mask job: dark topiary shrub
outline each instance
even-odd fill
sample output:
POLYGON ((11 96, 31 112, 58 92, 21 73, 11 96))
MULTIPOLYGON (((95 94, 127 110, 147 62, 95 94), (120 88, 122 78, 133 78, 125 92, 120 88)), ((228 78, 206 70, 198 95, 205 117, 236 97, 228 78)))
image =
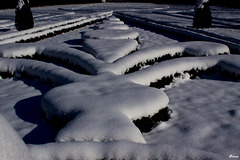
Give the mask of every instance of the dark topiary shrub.
POLYGON ((209 5, 209 0, 197 0, 196 8, 195 9, 195 13, 193 21, 193 28, 210 28, 211 26, 212 20, 211 11, 209 5))
POLYGON ((16 8, 15 25, 18 31, 19 29, 19 31, 29 29, 34 27, 33 16, 29 5, 29 1, 27 0, 18 0, 16 8))

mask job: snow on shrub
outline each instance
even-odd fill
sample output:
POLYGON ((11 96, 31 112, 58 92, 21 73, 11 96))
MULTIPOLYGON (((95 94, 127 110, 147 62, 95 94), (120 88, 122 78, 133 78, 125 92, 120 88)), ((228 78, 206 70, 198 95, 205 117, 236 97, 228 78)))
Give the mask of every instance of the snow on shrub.
POLYGON ((107 17, 106 21, 104 21, 100 24, 107 25, 118 24, 122 25, 120 24, 124 24, 124 22, 120 20, 121 19, 114 17, 116 16, 112 16, 108 18, 107 17))
POLYGON ((116 29, 123 30, 127 30, 129 29, 128 25, 125 25, 124 22, 117 18, 113 16, 111 17, 99 24, 94 26, 95 29, 116 29))
POLYGON ((170 77, 170 76, 175 74, 176 73, 181 73, 185 71, 189 71, 193 69, 195 70, 199 69, 200 70, 205 70, 209 68, 213 67, 219 63, 219 61, 227 57, 228 56, 221 56, 198 57, 187 57, 170 60, 162 62, 147 68, 134 73, 128 74, 125 77, 130 80, 136 83, 146 85, 150 85, 151 82, 156 82, 164 77, 170 77))
POLYGON ((98 29, 115 29, 124 30, 128 30, 129 28, 127 25, 123 24, 111 24, 113 25, 106 24, 108 25, 104 24, 100 24, 98 25, 97 25, 93 28, 98 29))
POLYGON ((206 56, 230 53, 229 48, 225 45, 213 42, 199 41, 194 41, 192 42, 173 43, 171 44, 158 46, 154 46, 137 51, 120 59, 116 61, 111 65, 107 66, 101 68, 99 72, 101 73, 106 72, 112 72, 115 74, 123 74, 128 71, 135 67, 140 69, 142 67, 149 64, 150 63, 151 65, 155 63, 163 60, 170 59, 175 57, 179 57, 188 55, 193 56, 206 56))
POLYGON ((0 72, 5 72, 10 74, 11 75, 15 75, 16 73, 21 74, 19 75, 24 74, 32 77, 36 77, 40 79, 41 81, 53 84, 55 86, 61 85, 74 82, 81 80, 81 78, 86 79, 85 75, 81 75, 69 70, 62 67, 57 66, 53 64, 37 61, 33 60, 17 59, 12 59, 0 58, 0 72))
POLYGON ((239 78, 240 76, 240 65, 239 60, 240 62, 240 56, 236 55, 232 55, 230 56, 225 59, 221 61, 220 60, 219 66, 220 66, 222 71, 225 71, 230 73, 231 75, 232 73, 233 78, 239 78))
POLYGON ((90 54, 85 53, 87 52, 80 51, 73 48, 69 48, 63 45, 61 46, 42 47, 40 47, 37 51, 37 52, 40 56, 43 55, 52 58, 60 59, 63 61, 68 61, 68 63, 74 65, 79 66, 85 70, 88 73, 95 75, 97 72, 98 68, 102 66, 103 65, 103 61, 97 59, 93 56, 90 54))
POLYGON ((161 109, 166 107, 168 103, 168 97, 160 90, 132 83, 113 75, 102 74, 91 79, 77 83, 73 83, 52 89, 42 98, 42 107, 45 112, 47 117, 50 121, 54 121, 54 116, 64 120, 71 120, 59 133, 57 136, 57 141, 102 141, 125 140, 135 142, 144 143, 145 141, 142 136, 141 133, 133 123, 132 120, 140 118, 144 116, 154 115, 156 113, 161 109))
POLYGON ((103 30, 97 30, 87 31, 82 34, 82 39, 88 39, 86 38, 97 39, 137 39, 139 37, 139 33, 134 31, 129 30, 125 30, 109 29, 105 29, 103 30))
POLYGON ((90 53, 95 57, 98 59, 111 63, 120 58, 132 52, 137 50, 137 48, 138 44, 136 40, 128 39, 115 39, 111 40, 107 39, 100 39, 102 40, 96 39, 85 39, 82 45, 83 46, 83 50, 90 53))
POLYGON ((14 44, 9 44, 4 47, 3 46, 0 50, 0 57, 13 58, 25 58, 29 57, 30 59, 34 59, 43 61, 47 61, 50 59, 53 63, 53 61, 57 60, 57 62, 62 64, 64 62, 68 63, 65 65, 70 66, 76 66, 80 67, 81 71, 84 71, 84 73, 91 74, 96 74, 99 67, 103 65, 103 61, 97 59, 93 56, 90 54, 85 53, 87 52, 80 51, 73 48, 69 48, 69 47, 65 45, 55 46, 48 46, 48 47, 41 45, 35 45, 27 43, 25 44, 18 44, 16 48, 14 44))
POLYGON ((211 11, 209 5, 209 0, 198 0, 196 5, 195 12, 193 20, 193 28, 210 28, 211 26, 212 20, 211 11))
POLYGON ((2 115, 0 115, 0 155, 2 160, 17 160, 15 159, 22 160, 28 160, 32 159, 28 148, 16 132, 12 127, 2 115))
POLYGON ((240 68, 239 64, 240 56, 236 55, 230 55, 226 56, 224 55, 219 55, 221 56, 198 57, 189 57, 181 58, 165 61, 147 68, 140 71, 129 74, 125 76, 128 79, 136 83, 146 85, 150 85, 150 84, 154 86, 154 82, 157 82, 156 86, 157 84, 159 79, 161 83, 164 81, 166 81, 161 87, 172 82, 173 78, 174 78, 176 73, 190 73, 190 78, 191 76, 195 77, 197 75, 201 74, 202 71, 205 71, 209 69, 213 69, 215 67, 219 67, 221 68, 220 72, 226 71, 233 74, 234 75, 230 78, 236 78, 240 77, 240 71, 239 73, 240 68))
POLYGON ((167 107, 162 109, 157 113, 156 113, 152 116, 145 117, 141 117, 140 119, 133 120, 133 122, 139 129, 142 133, 150 132, 159 122, 164 122, 169 120, 171 116, 170 117, 170 113, 173 111, 167 107))
POLYGON ((33 16, 29 5, 29 1, 27 0, 18 0, 18 2, 16 8, 15 25, 18 31, 19 29, 19 31, 29 29, 34 27, 33 16))

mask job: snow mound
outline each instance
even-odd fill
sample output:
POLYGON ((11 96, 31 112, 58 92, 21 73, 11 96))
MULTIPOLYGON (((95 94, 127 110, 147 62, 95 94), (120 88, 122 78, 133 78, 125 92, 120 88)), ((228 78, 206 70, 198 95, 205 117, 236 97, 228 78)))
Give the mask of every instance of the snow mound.
POLYGON ((102 60, 109 63, 113 62, 118 59, 130 53, 131 52, 136 50, 138 45, 137 41, 130 39, 112 39, 114 40, 104 39, 100 40, 96 39, 85 39, 83 45, 82 43, 83 48, 85 51, 90 53, 98 59, 102 60))
POLYGON ((82 82, 70 84, 55 88, 49 91, 42 99, 42 108, 46 113, 47 119, 54 121, 54 118, 66 121, 72 120, 60 131, 56 139, 59 141, 102 141, 125 140, 142 143, 145 142, 140 132, 131 120, 151 115, 166 107, 168 103, 168 98, 165 93, 157 89, 147 87, 129 82, 123 79, 116 78, 116 76, 105 74, 82 82))
POLYGON ((22 160, 28 160, 32 159, 28 148, 12 127, 1 114, 0 117, 0 151, 1 159, 6 160, 17 160, 15 159, 22 160))
POLYGON ((139 37, 139 33, 134 31, 128 30, 122 30, 110 29, 106 29, 104 30, 97 30, 87 31, 82 34, 82 39, 88 39, 86 38, 97 39, 137 39, 139 37))

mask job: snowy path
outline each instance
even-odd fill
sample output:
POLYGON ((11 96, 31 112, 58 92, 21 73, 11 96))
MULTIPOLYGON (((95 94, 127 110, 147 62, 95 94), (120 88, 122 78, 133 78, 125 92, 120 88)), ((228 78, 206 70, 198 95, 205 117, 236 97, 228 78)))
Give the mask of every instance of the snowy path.
MULTIPOLYGON (((218 82, 214 80, 189 80, 195 76, 203 77, 209 73, 229 75, 227 81, 239 81, 240 74, 239 55, 230 55, 228 46, 218 43, 203 41, 178 42, 178 38, 174 39, 140 28, 127 26, 120 20, 113 16, 101 22, 34 43, 9 43, 0 45, 0 69, 2 78, 1 83, 1 101, 6 108, 1 107, 1 114, 7 117, 8 123, 2 116, 0 123, 7 127, 9 122, 21 137, 20 138, 8 127, 6 132, 13 133, 14 142, 2 140, 0 144, 1 148, 6 143, 12 144, 5 150, 0 149, 0 153, 6 156, 13 154, 8 152, 14 145, 24 150, 22 153, 16 151, 15 156, 24 157, 29 155, 25 144, 21 142, 22 137, 34 159, 149 159, 184 159, 188 158, 197 159, 225 159, 230 155, 238 155, 239 145, 236 141, 240 132, 238 123, 239 119, 239 96, 238 92, 239 82, 218 82), (153 127, 149 133, 141 133, 134 123, 138 120, 144 123, 143 119, 153 122, 153 127), (168 106, 172 111, 169 121, 163 122, 159 119, 155 120, 159 112, 168 106), (32 111, 36 118, 26 114, 24 110, 32 111), (45 118, 41 119, 41 108, 45 114, 45 118), (217 103, 223 100, 224 100, 219 110, 217 103), (208 116, 203 115, 207 112, 216 111, 208 116), (35 102, 37 110, 30 108, 35 102), (222 137, 214 138, 219 131, 222 137), (15 102, 17 115, 14 115, 14 106, 15 102), (201 138, 208 142, 200 144, 201 138), (14 79, 5 79, 13 75, 14 79), (9 101, 14 94, 16 98, 9 101), (196 86, 197 89, 187 92, 196 86), (30 59, 14 59, 21 57, 30 59), (178 138, 178 133, 184 138, 178 138), (36 137, 40 134, 39 142, 36 137), (47 125, 46 120, 52 123, 47 125), (41 88, 46 85, 46 90, 41 88), (40 88, 39 82, 43 83, 40 88), (217 88, 218 94, 214 93, 217 88), (161 85, 160 89, 155 89, 161 85), (217 133, 212 128, 217 129, 217 133), (187 141, 187 145, 182 141, 187 141), (213 147, 219 143, 218 147, 213 147), (25 97, 26 101, 22 101, 25 97)), ((95 14, 94 18, 101 13, 104 18, 109 17, 113 12, 104 12, 95 14)), ((66 8, 66 11, 80 11, 92 5, 73 9, 66 8)), ((0 135, 7 136, 5 130, 0 130, 0 135)), ((135 7, 131 12, 139 12, 139 8, 135 7)), ((184 34, 188 31, 180 29, 184 34)), ((91 7, 99 7, 98 4, 91 7)), ((29 39, 33 35, 29 34, 29 39)))
MULTIPOLYGON (((120 18, 127 21, 131 21, 131 22, 140 24, 144 26, 148 26, 158 30, 162 30, 168 32, 177 34, 188 37, 192 39, 192 38, 200 40, 206 40, 225 44, 229 46, 233 51, 239 52, 240 48, 239 43, 240 43, 239 38, 240 37, 238 29, 232 29, 229 31, 233 33, 229 34, 231 35, 223 34, 227 31, 221 32, 221 30, 217 31, 217 32, 221 34, 217 34, 213 33, 216 31, 208 30, 199 30, 191 28, 192 19, 179 17, 171 14, 163 13, 161 13, 161 16, 156 16, 159 18, 152 19, 152 15, 148 14, 125 13, 121 12, 118 12, 114 14, 120 18), (177 21, 177 23, 170 23, 174 21, 177 21), (180 19, 179 20, 175 18, 177 17, 180 19), (181 25, 184 24, 186 25, 181 25), (234 33, 234 38, 233 36, 234 33)), ((236 22, 236 26, 240 25, 236 22)), ((219 22, 221 25, 222 23, 219 22)))

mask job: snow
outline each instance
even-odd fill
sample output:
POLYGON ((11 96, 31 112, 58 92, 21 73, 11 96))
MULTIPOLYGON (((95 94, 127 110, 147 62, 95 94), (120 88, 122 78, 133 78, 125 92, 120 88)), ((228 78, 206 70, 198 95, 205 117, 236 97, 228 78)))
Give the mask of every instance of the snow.
POLYGON ((15 159, 24 160, 28 160, 32 159, 28 148, 26 145, 14 130, 12 127, 5 118, 1 115, 0 116, 0 148, 1 159, 10 160, 17 160, 15 159))
POLYGON ((197 80, 189 80, 180 85, 166 91, 166 93, 170 99, 169 105, 175 115, 167 123, 168 127, 164 126, 164 124, 159 124, 154 130, 149 133, 144 135, 144 137, 148 143, 173 144, 176 146, 185 146, 220 154, 227 159, 230 154, 237 155, 239 154, 238 146, 240 145, 238 139, 240 132, 237 124, 240 117, 240 112, 238 103, 239 99, 239 82, 233 82, 205 79, 201 79, 197 80))
POLYGON ((240 71, 239 70, 240 66, 239 62, 239 58, 238 56, 234 56, 236 57, 225 59, 225 60, 220 62, 220 66, 222 67, 222 70, 225 70, 231 73, 233 73, 237 75, 240 75, 240 71))
POLYGON ((162 57, 166 55, 175 56, 173 55, 179 54, 183 55, 185 54, 195 56, 205 56, 221 54, 228 53, 230 52, 228 47, 225 45, 217 43, 211 42, 194 41, 192 42, 173 43, 166 45, 162 45, 154 46, 140 50, 129 55, 121 59, 117 60, 114 64, 107 68, 103 68, 101 72, 108 71, 110 71, 116 74, 122 74, 130 68, 137 64, 146 62, 148 60, 154 60, 154 58, 157 58, 162 57))
POLYGON ((117 12, 117 16, 130 21, 136 22, 142 24, 158 29, 163 30, 166 32, 172 32, 195 39, 202 40, 209 40, 215 42, 222 43, 227 45, 233 50, 240 51, 239 40, 240 35, 237 29, 234 28, 239 28, 237 23, 232 25, 231 20, 234 24, 236 20, 231 18, 223 13, 227 12, 231 12, 233 14, 232 17, 239 16, 239 9, 217 8, 211 6, 213 15, 212 17, 217 16, 215 24, 213 24, 211 28, 207 29, 196 29, 192 28, 192 16, 194 13, 193 6, 184 6, 175 8, 175 7, 166 8, 163 10, 155 10, 153 16, 152 12, 149 13, 148 11, 144 12, 133 12, 129 11, 121 12, 117 12))
POLYGON ((122 24, 111 24, 113 25, 105 24, 101 24, 94 27, 97 29, 115 29, 126 30, 130 28, 126 25, 122 24))
POLYGON ((59 159, 85 159, 89 160, 94 159, 103 159, 101 158, 111 159, 115 158, 122 159, 135 159, 139 160, 144 159, 164 159, 168 158, 171 159, 186 159, 190 157, 197 160, 206 159, 225 159, 215 154, 198 150, 192 148, 180 147, 174 147, 169 145, 161 144, 151 144, 147 145, 125 141, 107 142, 103 143, 86 141, 84 142, 74 142, 54 143, 50 143, 43 145, 30 145, 29 147, 31 152, 36 160, 54 159, 58 158, 59 159), (81 152, 78 151, 81 150, 81 152))
POLYGON ((0 58, 0 71, 15 74, 26 74, 29 76, 35 77, 35 78, 39 77, 41 81, 43 81, 47 82, 56 86, 65 84, 81 80, 81 78, 85 79, 85 76, 81 75, 67 69, 48 63, 32 60, 19 59, 13 60, 15 59, 10 59, 0 58))
POLYGON ((210 1, 208 0, 198 0, 196 4, 196 8, 204 8, 204 3, 208 3, 210 1))
POLYGON ((73 28, 77 26, 80 26, 86 23, 88 23, 111 16, 112 12, 106 12, 108 13, 103 13, 95 15, 92 15, 88 17, 83 17, 71 20, 69 20, 61 22, 55 24, 47 25, 43 27, 38 27, 25 31, 3 35, 3 37, 0 42, 0 44, 4 44, 8 43, 17 42, 19 41, 31 39, 43 36, 45 36, 52 33, 54 34, 56 32, 66 29, 73 28))
POLYGON ((125 25, 124 22, 123 22, 119 19, 115 17, 116 18, 109 18, 103 22, 98 25, 95 26, 96 29, 116 29, 125 30, 129 29, 128 25, 125 25))
POLYGON ((0 153, 7 157, 14 156, 18 158, 25 157, 35 159, 161 159, 228 159, 230 155, 239 156, 239 106, 239 67, 240 55, 230 55, 239 52, 239 33, 235 26, 239 26, 238 16, 239 10, 216 7, 212 7, 213 27, 207 30, 198 30, 190 28, 192 22, 193 6, 160 5, 147 3, 98 3, 93 4, 39 7, 31 8, 36 21, 36 27, 27 31, 17 32, 14 28, 14 10, 0 10, 0 72, 0 112, 5 118, 0 115, 1 130, 0 153), (167 122, 158 122, 149 133, 143 133, 134 125, 133 120, 151 116, 166 107, 172 110, 171 117, 167 122), (26 43, 14 43, 23 39, 27 40, 78 26, 95 20, 100 21, 84 27, 36 42, 26 43), (174 76, 175 72, 181 76, 173 77, 172 83, 164 88, 159 89, 148 87, 151 83, 169 76, 174 76), (213 75, 205 75, 192 80, 190 70, 205 70, 215 68, 213 75), (74 65, 76 69, 82 68, 87 71, 88 75, 67 69, 69 64, 74 65), (197 41, 189 41, 188 37, 182 37, 170 34, 173 30, 188 36, 197 41), (140 69, 124 75, 126 71, 138 65, 140 69), (148 29, 149 26, 158 28, 165 28, 166 33, 160 30, 148 29), (135 25, 136 20, 145 24, 147 28, 135 25), (4 77, 4 73, 14 74, 14 78, 4 77), (31 59, 17 59, 23 55, 31 59), (43 59, 32 60, 37 55, 43 59), (130 21, 126 24, 122 19, 130 21), (168 61, 163 58, 169 56, 168 61), (52 59, 59 59, 53 63, 52 59), (44 112, 46 116, 40 116, 44 112), (59 66, 63 61, 64 65, 59 66))
MULTIPOLYGON (((0 82, 1 89, 0 90, 1 96, 0 94, 1 100, 0 104, 1 106, 1 113, 12 126, 18 133, 21 138, 22 138, 29 132, 34 128, 36 127, 36 124, 32 124, 27 122, 21 125, 18 125, 24 122, 24 120, 18 118, 18 115, 16 115, 15 111, 21 114, 23 112, 18 111, 27 107, 21 105, 21 104, 25 104, 28 103, 36 106, 32 106, 31 111, 35 109, 35 110, 32 114, 36 113, 39 109, 38 110, 39 105, 37 105, 37 102, 31 101, 31 97, 36 100, 38 97, 40 100, 41 93, 40 91, 28 86, 21 81, 19 80, 1 79, 0 82), (27 92, 23 93, 23 90, 27 92)), ((37 120, 37 116, 36 118, 35 122, 37 120)), ((25 117, 26 119, 29 117, 25 117)))
POLYGON ((168 102, 168 99, 162 91, 156 89, 143 86, 117 79, 115 76, 106 76, 105 76, 84 82, 75 83, 55 88, 47 93, 42 100, 42 106, 49 120, 53 120, 53 117, 57 117, 61 119, 72 119, 75 115, 80 115, 76 117, 62 129, 57 137, 57 140, 62 141, 81 141, 85 140, 102 141, 122 140, 126 139, 130 141, 144 143, 144 140, 139 131, 134 125, 131 120, 154 114, 159 110, 167 106, 168 102), (135 98, 131 98, 133 94, 135 98), (82 86, 80 88, 76 86, 82 86))
POLYGON ((111 63, 120 58, 136 50, 138 45, 137 41, 130 39, 115 39, 111 40, 107 39, 100 40, 96 39, 85 39, 82 45, 83 46, 83 50, 90 53, 95 57, 98 59, 111 63))
POLYGON ((162 62, 152 66, 144 69, 137 72, 132 73, 125 76, 127 79, 139 84, 148 85, 152 82, 156 82, 158 80, 162 79, 163 77, 167 77, 175 74, 176 73, 181 73, 185 71, 189 71, 192 69, 205 70, 216 66, 220 66, 222 69, 227 71, 231 73, 236 73, 234 74, 239 75, 239 63, 240 57, 238 56, 226 56, 222 55, 220 56, 198 57, 192 57, 180 58, 162 62))
MULTIPOLYGON (((16 8, 18 8, 20 11, 21 9, 25 4, 26 3, 22 0, 18 0, 16 8)), ((30 3, 28 1, 25 2, 30 3)))
POLYGON ((194 41, 196 42, 192 42, 186 45, 185 52, 188 54, 198 56, 206 56, 220 54, 230 53, 229 49, 226 45, 218 44, 220 43, 208 42, 202 42, 194 41))
POLYGON ((138 39, 136 38, 140 35, 137 32, 129 30, 123 30, 111 29, 108 29, 104 30, 96 30, 84 32, 82 36, 83 39, 91 38, 92 39, 138 39))

